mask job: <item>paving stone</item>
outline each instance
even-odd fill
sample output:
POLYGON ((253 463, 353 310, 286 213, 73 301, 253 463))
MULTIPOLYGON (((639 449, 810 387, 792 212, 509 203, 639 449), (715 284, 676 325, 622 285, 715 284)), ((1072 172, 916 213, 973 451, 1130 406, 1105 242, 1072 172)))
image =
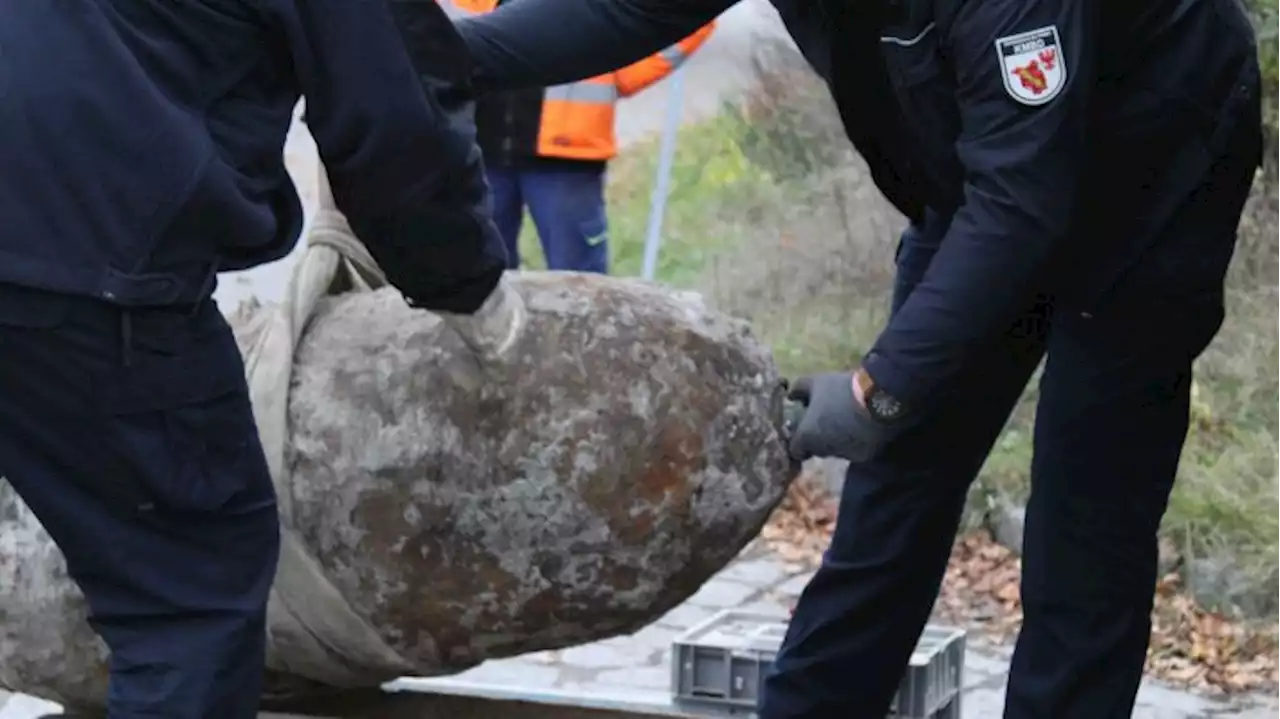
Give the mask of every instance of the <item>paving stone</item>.
POLYGON ((599 643, 603 646, 631 658, 625 666, 633 668, 643 668, 661 665, 664 661, 664 652, 669 650, 665 647, 656 647, 630 642, 625 638, 622 638, 599 643))
POLYGON ((767 596, 759 600, 747 603, 738 608, 742 611, 757 614, 777 616, 784 620, 789 619, 792 600, 767 596))
POLYGON ((790 578, 777 587, 776 591, 780 594, 790 597, 798 597, 813 576, 813 572, 806 572, 790 578))
POLYGON ((1187 692, 1177 690, 1153 683, 1145 683, 1139 690, 1137 697, 1137 705, 1144 707, 1148 707, 1167 711, 1180 712, 1184 715, 1198 716, 1221 705, 1187 692))
MULTIPOLYGON (((1252 706, 1247 709, 1229 709, 1224 705, 1197 695, 1148 681, 1140 689, 1132 719, 1258 719, 1276 719, 1277 709, 1266 706, 1252 706)), ((1005 686, 991 687, 991 683, 1007 672, 1007 659, 970 649, 965 656, 966 671, 962 709, 962 719, 996 719, 1002 715, 1005 686)))
MULTIPOLYGON (((651 706, 658 703, 669 702, 669 693, 666 688, 658 689, 647 687, 623 686, 593 680, 584 682, 566 683, 559 690, 572 692, 579 695, 603 695, 615 698, 629 699, 640 706, 651 706)), ((591 715, 592 719, 606 719, 610 714, 603 712, 591 715)), ((631 713, 621 715, 612 715, 631 719, 631 713)), ((558 716, 557 714, 549 714, 547 719, 558 716)), ((645 715, 643 719, 649 719, 649 715, 645 715)), ((638 714, 635 719, 641 719, 638 714)))
MULTIPOLYGON (((962 625, 957 628, 965 628, 967 632, 966 645, 966 652, 974 652, 1005 661, 1007 663, 1011 661, 1013 653, 1013 645, 994 643, 977 631, 969 629, 962 625)), ((951 626, 957 626, 940 620, 935 621, 929 623, 951 626)))
POLYGON ((1215 719, 1276 719, 1280 711, 1273 698, 1258 705, 1241 707, 1220 712, 1216 712, 1211 715, 1215 719))
POLYGON ((786 577, 788 573, 785 565, 779 560, 772 558, 761 558, 736 561, 716 576, 718 578, 742 583, 758 588, 765 588, 786 577))
POLYGON ((1200 719, 1205 715, 1199 714, 1189 714, 1179 710, 1156 706, 1136 705, 1130 719, 1200 719))
POLYGON ((645 667, 610 670, 601 672, 595 677, 595 682, 604 685, 617 685, 621 687, 626 687, 659 690, 668 690, 671 686, 671 670, 666 666, 659 667, 645 667))
POLYGON ((487 683, 536 686, 552 686, 558 678, 559 672, 557 667, 537 664, 516 658, 513 659, 493 660, 482 664, 457 676, 461 680, 487 683))
POLYGON ((745 602, 751 596, 759 592, 760 588, 737 582, 714 578, 702 586, 696 593, 687 600, 688 603, 697 606, 719 610, 738 606, 745 602))
POLYGON ((982 684, 991 682, 995 678, 1007 675, 1009 667, 1007 660, 1002 658, 967 649, 964 658, 964 674, 962 687, 966 689, 982 684))
POLYGON ((632 635, 618 638, 620 643, 623 642, 644 650, 653 650, 664 651, 669 649, 675 639, 681 633, 676 629, 655 624, 650 624, 632 635))
MULTIPOLYGON (((1264 696, 1258 695, 1256 704, 1252 702, 1247 705, 1249 710, 1269 712, 1269 716, 1274 717, 1280 716, 1280 697, 1275 694, 1264 696)), ((1242 713, 1246 710, 1242 709, 1242 713)))
POLYGON ((561 654, 563 663, 567 665, 590 669, 596 669, 626 667, 631 666, 644 659, 636 656, 636 652, 603 643, 594 643, 562 650, 561 654))
POLYGON ((682 632, 710 618, 714 614, 713 610, 703 607, 695 606, 687 603, 678 606, 659 619, 657 625, 676 629, 682 632))
POLYGON ((961 714, 961 719, 997 719, 1002 716, 1005 696, 1005 688, 981 688, 967 691, 962 695, 961 714))

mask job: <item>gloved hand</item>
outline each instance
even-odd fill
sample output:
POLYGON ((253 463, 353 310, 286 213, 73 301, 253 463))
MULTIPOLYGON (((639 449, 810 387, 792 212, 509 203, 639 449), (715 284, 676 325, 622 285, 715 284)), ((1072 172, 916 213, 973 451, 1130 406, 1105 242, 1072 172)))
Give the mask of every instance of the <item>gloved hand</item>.
POLYGON ((511 349, 516 343, 525 325, 527 313, 523 300, 504 277, 478 310, 471 314, 459 314, 441 311, 437 313, 458 333, 479 359, 498 361, 504 360, 511 349))
MULTIPOLYGON (((507 265, 505 245, 492 219, 481 151, 475 141, 474 104, 470 83, 471 69, 469 51, 441 6, 436 0, 397 0, 391 4, 392 15, 429 103, 436 112, 440 162, 449 168, 445 181, 428 183, 393 209, 376 215, 348 211, 347 219, 389 280, 414 307, 466 315, 480 310, 490 299, 507 265)), ((439 175, 438 167, 425 175, 439 175)))
POLYGON ((479 149, 474 147, 470 160, 444 189, 400 213, 379 217, 348 216, 352 226, 374 257, 392 285, 399 289, 412 306, 433 311, 466 314, 474 313, 489 300, 507 266, 505 245, 492 218, 487 204, 488 190, 479 149))
POLYGON ((360 238, 390 283, 400 291, 411 305, 429 310, 464 314, 479 311, 492 297, 506 267, 504 246, 497 229, 483 204, 487 192, 478 148, 473 155, 472 165, 436 200, 424 203, 404 215, 368 216, 346 216, 336 204, 326 169, 320 166, 317 180, 317 209, 312 228, 328 226, 339 232, 360 238))
POLYGON ((898 426, 877 422, 857 400, 853 392, 853 374, 849 372, 810 375, 797 380, 790 390, 788 399, 797 403, 801 410, 791 412, 789 450, 794 461, 804 461, 812 457, 838 457, 854 462, 863 462, 872 458, 897 432, 898 426))

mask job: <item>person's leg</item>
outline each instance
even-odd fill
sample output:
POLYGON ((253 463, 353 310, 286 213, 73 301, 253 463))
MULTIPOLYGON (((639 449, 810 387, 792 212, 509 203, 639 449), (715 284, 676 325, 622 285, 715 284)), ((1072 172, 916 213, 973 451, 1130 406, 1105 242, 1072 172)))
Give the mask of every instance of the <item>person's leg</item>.
POLYGON ((597 273, 608 273, 607 217, 604 194, 604 171, 593 166, 580 169, 539 169, 526 171, 523 190, 546 256, 548 269, 597 273))
POLYGON ((1193 360, 1218 328, 1222 304, 1213 297, 1178 306, 1176 322, 1137 317, 1131 322, 1114 322, 1108 316, 1056 318, 1040 398, 1036 424, 1032 487, 1024 534, 1022 592, 1025 620, 1015 651, 1005 714, 1009 718, 1067 717, 1117 719, 1130 716, 1141 677, 1150 631, 1150 613, 1157 570, 1157 532, 1173 483, 1187 427, 1193 360))
POLYGON ((1026 618, 1014 654, 1005 713, 1008 718, 1122 719, 1131 716, 1149 642, 1151 609, 1158 568, 1157 532, 1172 488, 1188 426, 1193 362, 1215 336, 1223 317, 1222 277, 1229 261, 1242 206, 1251 182, 1258 139, 1246 127, 1237 144, 1175 221, 1143 265, 1128 278, 1125 295, 1085 316, 1065 313, 1054 321, 1037 416, 1032 486, 1024 535, 1022 595, 1026 618))
POLYGON ((278 556, 278 517, 275 497, 253 419, 238 349, 221 315, 211 301, 195 314, 145 310, 130 314, 86 299, 60 298, 0 287, 0 469, 64 553, 69 571, 89 602, 91 623, 111 652, 108 710, 109 719, 248 719, 255 717, 262 687, 266 603, 278 556))
MULTIPOLYGON (((836 529, 821 566, 800 597, 772 673, 766 678, 759 714, 762 719, 837 717, 844 719, 884 719, 937 594, 969 487, 1042 354, 1046 305, 1038 304, 1010 330, 980 352, 967 376, 918 423, 889 445, 878 459, 849 467, 840 502, 836 529)), ((898 261, 899 281, 893 304, 896 309, 922 275, 935 246, 917 244, 921 239, 909 232, 904 238, 898 261)))
POLYGON ((486 176, 490 190, 490 209, 497 228, 505 243, 508 255, 508 268, 518 269, 521 261, 518 244, 519 236, 523 220, 524 202, 520 186, 520 173, 516 169, 500 167, 486 167, 486 176))

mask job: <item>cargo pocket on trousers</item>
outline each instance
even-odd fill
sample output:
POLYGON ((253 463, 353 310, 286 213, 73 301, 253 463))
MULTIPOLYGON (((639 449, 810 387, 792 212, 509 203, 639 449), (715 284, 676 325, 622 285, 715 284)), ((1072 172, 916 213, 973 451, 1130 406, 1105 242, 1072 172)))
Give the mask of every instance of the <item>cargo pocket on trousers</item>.
POLYGON ((608 224, 606 211, 602 208, 594 209, 578 224, 578 229, 581 234, 583 243, 589 251, 593 251, 597 248, 603 248, 607 246, 608 234, 608 224))
POLYGON ((103 447, 109 486, 137 510, 201 514, 218 513, 266 473, 243 370, 230 335, 202 342, 182 342, 180 351, 165 355, 135 348, 128 366, 117 367, 105 377, 99 393, 100 409, 104 418, 103 447))
POLYGON ((582 242, 577 250, 578 256, 569 262, 569 266, 564 268, 578 271, 604 273, 608 272, 608 258, 609 250, 608 235, 609 227, 606 207, 602 199, 603 191, 599 183, 576 193, 580 209, 574 214, 578 218, 577 229, 582 242))

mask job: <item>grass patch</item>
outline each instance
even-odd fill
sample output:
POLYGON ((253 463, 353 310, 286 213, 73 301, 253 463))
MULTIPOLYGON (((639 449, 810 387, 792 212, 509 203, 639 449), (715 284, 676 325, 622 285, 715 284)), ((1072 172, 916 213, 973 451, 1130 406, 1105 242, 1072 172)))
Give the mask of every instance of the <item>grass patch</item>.
MULTIPOLYGON (((669 198, 658 280, 675 286, 699 289, 724 310, 752 321, 755 332, 770 344, 785 375, 853 366, 884 324, 892 278, 892 255, 902 221, 875 190, 860 161, 849 152, 831 152, 848 146, 826 92, 788 50, 769 48, 760 55, 761 88, 740 107, 728 107, 716 118, 681 131, 669 198)), ((1229 278, 1229 311, 1223 330, 1198 362, 1193 414, 1180 477, 1162 530, 1188 566, 1204 558, 1228 562, 1254 579, 1273 601, 1280 529, 1277 525, 1277 369, 1278 365, 1275 164, 1257 182, 1229 278)), ((609 192, 613 272, 638 275, 656 167, 657 140, 630 147, 611 168, 609 192)), ((1036 392, 1034 378, 985 466, 975 496, 1025 497, 1036 392)), ((1275 2, 1270 0, 1259 17, 1270 18, 1269 36, 1263 36, 1262 53, 1275 87, 1275 2)))
MULTIPOLYGON (((723 113, 682 133, 673 163, 663 225, 663 241, 656 274, 666 283, 686 288, 695 285, 715 256, 732 249, 735 227, 749 220, 752 210, 770 205, 780 188, 767 174, 753 167, 735 142, 736 120, 731 113, 723 113)), ((610 164, 606 196, 609 208, 610 272, 619 275, 640 275, 652 196, 658 165, 657 139, 640 143, 610 164)), ((546 267, 534 228, 527 221, 521 235, 521 252, 532 268, 546 267)))

